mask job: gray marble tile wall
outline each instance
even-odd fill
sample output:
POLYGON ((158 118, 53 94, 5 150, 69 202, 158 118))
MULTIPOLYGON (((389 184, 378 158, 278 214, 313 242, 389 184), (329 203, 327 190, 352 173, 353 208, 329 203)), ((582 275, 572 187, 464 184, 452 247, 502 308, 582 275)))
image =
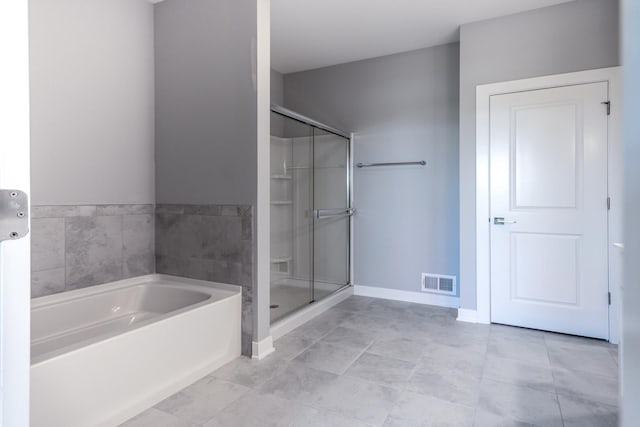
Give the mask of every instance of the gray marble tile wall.
POLYGON ((171 205, 166 204, 156 206, 156 271, 160 273, 243 286, 242 351, 246 356, 251 354, 253 311, 252 303, 253 277, 253 214, 251 206, 239 205, 171 205))
POLYGON ((75 205, 73 206, 33 206, 31 226, 32 262, 32 297, 47 295, 109 282, 155 272, 155 256, 154 209, 153 205, 75 205))

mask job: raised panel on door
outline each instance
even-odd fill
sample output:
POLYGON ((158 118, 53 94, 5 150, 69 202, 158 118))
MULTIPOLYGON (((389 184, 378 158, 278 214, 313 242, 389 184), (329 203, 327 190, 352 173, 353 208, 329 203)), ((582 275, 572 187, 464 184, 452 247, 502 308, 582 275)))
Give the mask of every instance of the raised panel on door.
POLYGON ((608 98, 607 82, 603 82, 492 96, 490 105, 491 197, 491 322, 601 338, 608 338, 607 193, 607 110, 601 103, 608 98))

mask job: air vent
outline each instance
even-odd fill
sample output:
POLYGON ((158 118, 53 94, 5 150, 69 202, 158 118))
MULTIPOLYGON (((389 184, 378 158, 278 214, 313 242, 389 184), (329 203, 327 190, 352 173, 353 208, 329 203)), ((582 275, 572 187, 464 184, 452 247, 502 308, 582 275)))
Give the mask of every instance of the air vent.
POLYGON ((456 277, 454 276, 426 273, 422 273, 422 291, 426 292, 450 295, 455 296, 457 292, 456 285, 456 277))

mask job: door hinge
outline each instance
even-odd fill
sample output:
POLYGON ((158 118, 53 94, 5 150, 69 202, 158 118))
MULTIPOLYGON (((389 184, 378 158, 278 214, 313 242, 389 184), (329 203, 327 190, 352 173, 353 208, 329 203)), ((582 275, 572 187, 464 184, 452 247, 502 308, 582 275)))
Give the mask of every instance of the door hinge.
POLYGON ((611 102, 609 101, 605 101, 600 103, 606 105, 606 109, 607 115, 610 115, 611 113, 611 102))
POLYGON ((611 292, 608 292, 608 305, 611 305, 611 292))
POLYGON ((0 189, 0 242, 7 240, 14 240, 19 239, 27 235, 29 223, 28 216, 28 199, 27 194, 19 190, 8 190, 0 189))
POLYGON ((610 210, 611 208, 611 197, 607 197, 607 210, 610 210))

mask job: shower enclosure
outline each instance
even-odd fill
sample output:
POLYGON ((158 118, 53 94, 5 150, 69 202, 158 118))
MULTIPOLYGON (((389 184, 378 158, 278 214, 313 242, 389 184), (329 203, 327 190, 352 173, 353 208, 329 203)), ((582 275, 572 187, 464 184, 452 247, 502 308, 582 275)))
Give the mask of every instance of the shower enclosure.
POLYGON ((346 133, 324 125, 279 106, 272 106, 271 173, 271 322, 276 321, 297 310, 323 298, 350 284, 350 217, 353 213, 350 204, 350 136, 346 133))

